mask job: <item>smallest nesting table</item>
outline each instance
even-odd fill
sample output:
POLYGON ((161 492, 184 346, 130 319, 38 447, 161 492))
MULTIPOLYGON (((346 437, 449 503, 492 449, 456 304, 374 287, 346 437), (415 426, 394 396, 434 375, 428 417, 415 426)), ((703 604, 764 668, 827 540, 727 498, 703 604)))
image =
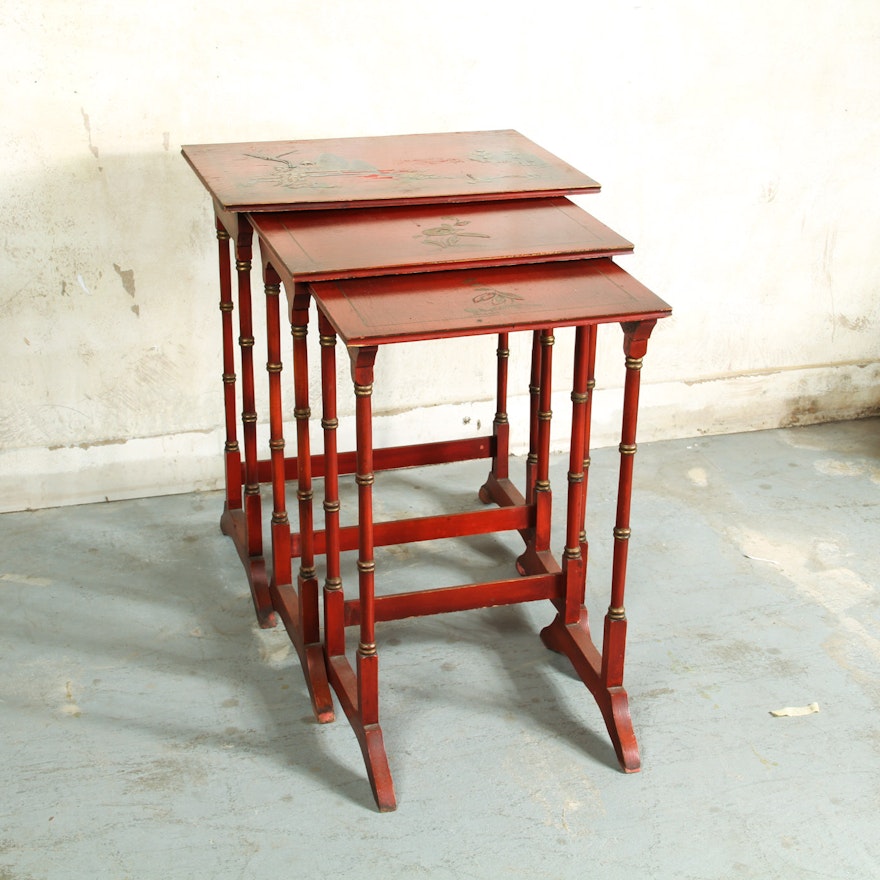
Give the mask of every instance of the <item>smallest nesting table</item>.
MULTIPOLYGON (((638 770, 639 757, 623 683, 626 627, 624 596, 640 371, 649 336, 658 319, 670 314, 670 307, 607 258, 555 263, 310 283, 319 314, 322 351, 323 426, 325 437, 325 521, 327 578, 324 590, 324 649, 328 677, 360 742, 373 792, 380 810, 394 810, 396 801, 379 721, 377 621, 547 599, 556 607, 555 619, 540 633, 546 646, 567 656, 597 701, 623 770, 638 770), (524 495, 517 490, 508 476, 506 456, 495 455, 479 499, 492 507, 459 514, 373 523, 374 460, 371 418, 375 360, 380 346, 438 339, 530 331, 540 340, 537 416, 524 495), (590 405, 597 325, 617 322, 622 326, 626 373, 611 591, 601 651, 591 641, 584 602, 587 560, 585 525, 590 405), (374 546, 505 531, 518 530, 525 543, 524 553, 492 582, 377 596, 374 546), (556 328, 575 328, 571 433, 565 539, 561 565, 551 554, 549 457, 552 350, 556 328), (349 356, 356 411, 356 473, 358 512, 356 529, 339 529, 335 338, 343 341, 349 356), (357 548, 358 597, 345 598, 340 571, 340 551, 357 548), (346 657, 345 626, 360 628, 354 666, 346 657)), ((506 430, 506 370, 499 365, 497 430, 506 430)), ((508 353, 498 349, 499 362, 508 353)))

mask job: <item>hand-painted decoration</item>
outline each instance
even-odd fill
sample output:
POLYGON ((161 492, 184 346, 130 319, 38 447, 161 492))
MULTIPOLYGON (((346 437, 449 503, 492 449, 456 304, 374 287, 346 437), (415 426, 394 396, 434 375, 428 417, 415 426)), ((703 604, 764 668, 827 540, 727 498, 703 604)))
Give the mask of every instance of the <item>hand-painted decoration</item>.
POLYGON ((489 239, 491 235, 480 233, 463 231, 463 227, 468 226, 471 222, 452 217, 443 217, 441 225, 423 230, 424 231, 414 238, 421 238, 425 244, 429 244, 444 248, 451 247, 460 244, 462 238, 478 238, 489 239))

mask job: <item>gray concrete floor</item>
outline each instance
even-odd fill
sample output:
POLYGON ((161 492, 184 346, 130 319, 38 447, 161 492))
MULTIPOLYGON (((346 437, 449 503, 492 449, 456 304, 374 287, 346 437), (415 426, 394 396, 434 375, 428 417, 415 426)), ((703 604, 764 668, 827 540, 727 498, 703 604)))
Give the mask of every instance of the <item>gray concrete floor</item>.
MULTIPOLYGON (((221 495, 195 494, 5 515, 0 520, 0 744, 0 878, 249 878, 326 875, 369 878, 880 878, 880 593, 880 420, 641 445, 637 458, 627 608, 630 619, 627 682, 644 767, 638 775, 620 773, 594 701, 561 658, 543 649, 536 632, 552 615, 547 602, 380 625, 383 728, 400 806, 395 814, 376 813, 354 735, 343 717, 323 727, 312 719, 298 663, 283 630, 258 630, 237 554, 218 529, 221 495), (777 718, 770 710, 815 703, 819 714, 777 718)), ((491 537, 383 550, 377 573, 384 586, 464 582, 509 564, 519 541, 491 537)), ((486 465, 478 463, 380 475, 375 491, 387 513, 471 504, 486 465)), ((597 450, 591 476, 589 604, 596 631, 606 604, 617 451, 597 450)), ((566 461, 556 458, 553 473, 557 506, 564 502, 566 461)))

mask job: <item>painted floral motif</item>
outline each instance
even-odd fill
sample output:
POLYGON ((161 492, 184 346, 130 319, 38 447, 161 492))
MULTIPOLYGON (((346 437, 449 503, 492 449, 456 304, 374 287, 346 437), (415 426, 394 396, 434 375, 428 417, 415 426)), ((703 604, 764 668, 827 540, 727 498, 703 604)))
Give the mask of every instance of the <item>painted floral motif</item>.
POLYGON ((524 153, 520 153, 510 150, 506 150, 499 152, 491 152, 487 150, 480 149, 473 152, 469 157, 471 160, 483 163, 512 165, 535 166, 541 166, 547 164, 539 158, 530 154, 524 153))
POLYGON ((479 286, 475 288, 477 295, 473 297, 472 302, 479 307, 466 309, 467 313, 478 315, 494 314, 506 311, 524 301, 523 297, 517 294, 503 291, 491 287, 479 286))
POLYGON ((356 178, 360 180, 384 180, 413 181, 428 179, 439 179, 440 176, 421 171, 403 171, 391 169, 379 169, 369 163, 358 160, 349 160, 333 154, 326 153, 311 159, 297 159, 286 158, 291 154, 285 153, 275 156, 251 154, 247 153, 247 157, 273 164, 267 177, 259 179, 277 186, 293 189, 307 188, 312 189, 338 188, 340 178, 356 178))
POLYGON ((423 243, 445 248, 452 247, 461 243, 461 238, 491 238, 491 235, 472 232, 464 232, 461 227, 469 226, 470 222, 451 217, 443 217, 441 225, 423 230, 416 238, 421 238, 423 243))

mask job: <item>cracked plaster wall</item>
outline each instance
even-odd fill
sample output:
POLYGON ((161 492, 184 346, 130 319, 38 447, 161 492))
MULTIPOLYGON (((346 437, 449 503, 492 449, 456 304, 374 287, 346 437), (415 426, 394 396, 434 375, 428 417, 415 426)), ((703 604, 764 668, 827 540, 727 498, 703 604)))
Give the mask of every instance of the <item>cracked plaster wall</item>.
MULTIPOLYGON (((179 155, 182 144, 514 127, 603 183, 603 192, 578 202, 638 245, 621 264, 672 303, 676 314, 656 330, 644 369, 642 439, 761 428, 877 413, 880 341, 880 171, 880 7, 869 0, 803 3, 791 0, 720 5, 675 0, 635 3, 547 2, 537 11, 494 0, 465 8, 407 3, 273 2, 255 8, 229 2, 182 4, 159 0, 145 7, 87 0, 76 4, 4 2, 0 47, 3 99, 0 241, 0 510, 213 487, 221 481, 222 416, 215 253, 210 201, 179 155)), ((378 424, 390 439, 485 431, 493 413, 492 344, 469 341, 447 346, 406 346, 379 359, 377 407, 387 413, 411 412, 407 436, 389 416, 378 424)), ((614 443, 622 359, 617 333, 602 333, 596 405, 596 442, 614 443)), ((523 343, 514 344, 514 387, 523 387, 528 358, 523 343)), ((563 443, 566 375, 559 370, 556 443, 563 443)), ((560 363, 571 342, 560 333, 560 363)))

